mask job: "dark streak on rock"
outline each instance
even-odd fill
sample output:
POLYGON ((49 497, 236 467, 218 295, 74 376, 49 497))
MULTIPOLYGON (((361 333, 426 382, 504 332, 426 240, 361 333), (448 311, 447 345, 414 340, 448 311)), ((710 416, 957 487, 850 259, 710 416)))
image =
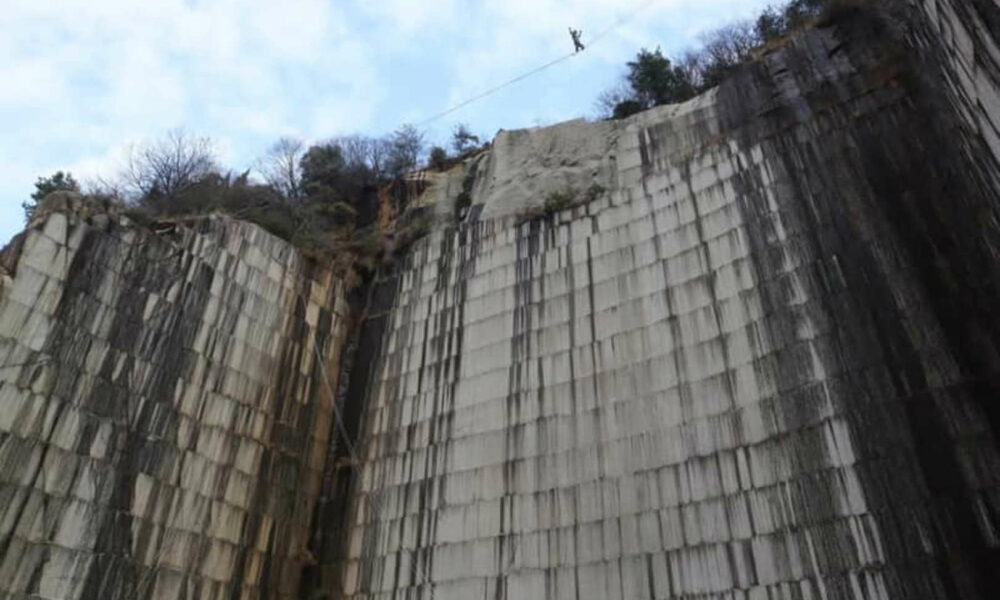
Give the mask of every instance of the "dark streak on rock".
POLYGON ((511 363, 508 374, 508 387, 504 413, 504 430, 503 493, 500 503, 500 532, 496 539, 497 549, 496 553, 497 559, 494 593, 495 600, 508 599, 507 576, 514 559, 516 550, 513 543, 516 538, 512 524, 513 499, 517 492, 515 483, 518 449, 522 447, 521 396, 528 387, 530 362, 531 334, 534 329, 533 316, 535 305, 532 293, 532 285, 534 277, 534 261, 541 253, 543 230, 543 222, 538 219, 533 219, 517 226, 514 296, 513 328, 511 334, 511 363))
MULTIPOLYGON (((114 423, 112 457, 113 475, 99 487, 109 490, 108 503, 97 529, 93 560, 83 590, 83 597, 128 598, 145 593, 155 575, 139 565, 133 555, 133 522, 140 517, 138 554, 147 552, 149 515, 132 515, 133 490, 138 473, 157 475, 178 459, 161 440, 174 439, 179 418, 172 403, 176 380, 186 368, 186 352, 193 342, 206 303, 212 272, 205 264, 192 265, 193 257, 181 257, 170 245, 150 237, 145 244, 122 246, 117 237, 88 232, 74 259, 56 320, 59 330, 50 338, 53 353, 75 347, 64 342, 79 330, 87 331, 92 323, 80 321, 75 311, 80 295, 96 296, 105 275, 107 252, 126 253, 120 265, 119 291, 110 328, 109 350, 100 369, 97 383, 82 405, 114 423), (175 300, 163 308, 168 287, 176 281, 176 273, 194 272, 175 300), (148 379, 135 382, 137 361, 159 364, 148 379), (161 303, 147 320, 142 315, 149 295, 157 294, 161 303), (113 375, 119 355, 128 357, 118 379, 113 375)), ((62 357, 60 365, 79 365, 86 352, 74 358, 62 357)))
MULTIPOLYGON (((884 537, 891 598, 988 598, 1000 585, 996 568, 1000 558, 978 516, 979 507, 998 514, 982 487, 1000 476, 996 455, 1000 299, 999 272, 991 248, 997 233, 977 218, 977 207, 996 209, 997 191, 985 173, 996 167, 978 162, 989 153, 951 118, 955 110, 932 81, 893 87, 884 78, 917 71, 877 17, 865 12, 833 30, 855 72, 843 77, 823 60, 830 57, 818 35, 801 40, 722 87, 720 95, 727 128, 741 139, 745 152, 760 143, 772 175, 789 186, 777 197, 781 217, 769 212, 758 171, 743 163, 736 178, 756 269, 770 314, 789 314, 776 284, 782 277, 780 262, 770 259, 775 238, 766 221, 780 217, 789 236, 798 235, 810 297, 820 299, 811 318, 832 328, 821 359, 840 387, 831 389, 834 403, 851 425, 867 502, 884 537), (795 100, 775 89, 765 70, 779 60, 787 64, 797 92, 795 100), (943 370, 944 385, 935 384, 938 356, 950 356, 960 368, 954 376, 943 370), (974 467, 965 458, 972 448, 986 456, 974 467), (928 555, 920 538, 932 531, 933 548, 928 555), (977 414, 990 423, 988 434, 975 425, 977 414)), ((771 328, 769 337, 790 340, 791 327, 771 328)), ((836 564, 838 557, 821 553, 821 564, 836 564)))

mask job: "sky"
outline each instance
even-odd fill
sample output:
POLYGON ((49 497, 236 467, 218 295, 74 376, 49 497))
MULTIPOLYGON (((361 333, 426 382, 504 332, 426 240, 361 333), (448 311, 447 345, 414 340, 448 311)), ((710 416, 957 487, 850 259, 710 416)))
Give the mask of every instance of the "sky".
POLYGON ((142 0, 3 0, 0 26, 0 245, 24 226, 21 203, 29 198, 36 178, 68 169, 81 183, 115 176, 130 146, 159 138, 172 128, 212 139, 222 165, 242 172, 278 138, 289 135, 311 142, 346 134, 382 135, 408 122, 418 124, 467 99, 572 51, 568 26, 583 30, 583 43, 612 28, 584 52, 422 127, 429 142, 445 145, 454 124, 461 122, 490 139, 498 130, 539 126, 596 114, 595 101, 600 92, 614 85, 640 47, 660 47, 670 56, 696 45, 700 34, 730 22, 755 15, 768 0, 142 0))

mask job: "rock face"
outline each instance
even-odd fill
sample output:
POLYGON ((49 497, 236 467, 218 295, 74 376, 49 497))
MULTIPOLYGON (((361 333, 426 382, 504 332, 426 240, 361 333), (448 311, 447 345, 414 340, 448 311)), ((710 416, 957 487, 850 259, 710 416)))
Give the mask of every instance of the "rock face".
POLYGON ((358 470, 339 546, 319 553, 332 576, 316 589, 347 598, 737 598, 762 599, 991 598, 1000 587, 1000 463, 995 436, 1000 432, 1000 284, 995 87, 995 4, 941 1, 890 7, 899 20, 846 9, 818 29, 766 55, 718 89, 687 104, 654 109, 617 125, 573 123, 546 130, 503 133, 478 165, 469 220, 418 245, 404 265, 382 277, 379 294, 395 295, 390 308, 372 314, 382 334, 364 400, 358 470), (576 200, 594 182, 606 190, 589 203, 562 211, 543 208, 563 188, 576 200), (548 151, 549 169, 533 168, 548 151))
POLYGON ((308 547, 313 506, 319 495, 332 424, 332 393, 348 322, 344 288, 329 272, 308 266, 287 244, 250 225, 212 218, 189 225, 159 224, 155 234, 116 217, 62 209, 38 220, 4 259, 16 269, 0 293, 0 598, 72 599, 294 597, 302 567, 312 561, 308 547))
POLYGON ((0 598, 278 598, 868 600, 934 598, 988 600, 1000 589, 1000 358, 1000 11, 992 0, 887 1, 881 14, 846 8, 741 70, 723 86, 685 104, 661 107, 615 123, 570 122, 551 128, 500 133, 490 150, 426 181, 420 214, 461 220, 418 242, 350 303, 338 278, 254 226, 218 218, 136 227, 63 195, 0 258, 0 598))

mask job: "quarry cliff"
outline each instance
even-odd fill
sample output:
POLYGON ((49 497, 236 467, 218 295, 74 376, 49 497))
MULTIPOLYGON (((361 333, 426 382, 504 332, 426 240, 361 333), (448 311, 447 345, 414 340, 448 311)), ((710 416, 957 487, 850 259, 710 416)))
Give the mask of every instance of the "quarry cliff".
POLYGON ((443 173, 423 173, 405 209, 434 216, 435 226, 360 283, 256 226, 219 215, 141 224, 73 193, 51 196, 0 260, 0 599, 380 598, 845 599, 990 599, 1000 587, 1000 317, 1000 8, 987 0, 888 2, 881 10, 848 8, 762 53, 719 87, 685 103, 658 107, 622 120, 500 132, 490 147, 443 173))

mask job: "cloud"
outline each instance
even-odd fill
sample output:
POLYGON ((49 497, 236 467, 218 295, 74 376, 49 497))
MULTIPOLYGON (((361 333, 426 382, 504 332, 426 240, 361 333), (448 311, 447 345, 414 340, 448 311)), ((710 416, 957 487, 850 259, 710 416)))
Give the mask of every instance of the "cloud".
POLYGON ((403 38, 403 42, 409 42, 414 37, 419 37, 423 34, 439 34, 444 31, 454 30, 460 23, 468 22, 468 17, 477 13, 476 4, 467 2, 463 4, 455 0, 436 0, 432 2, 413 0, 383 0, 376 2, 368 0, 354 0, 353 5, 366 16, 377 21, 379 29, 389 34, 382 42, 387 43, 403 38))
MULTIPOLYGON (((519 83, 496 94, 499 98, 489 98, 478 104, 496 114, 502 104, 522 107, 513 115, 528 122, 551 122, 553 116, 566 101, 553 105, 551 100, 560 96, 589 94, 591 103, 601 88, 610 86, 639 48, 661 46, 669 54, 679 53, 681 49, 695 45, 699 34, 737 19, 751 17, 770 1, 764 0, 506 0, 502 2, 485 2, 469 29, 476 42, 465 52, 455 55, 450 67, 451 81, 446 106, 454 106, 473 96, 572 52, 567 27, 582 29, 586 51, 532 77, 533 83, 519 83), (521 99, 527 89, 542 90, 530 92, 534 105, 521 99), (596 84, 597 73, 603 73, 603 83, 596 84)), ((462 110, 458 118, 481 115, 475 108, 462 110)))
MULTIPOLYGON (((30 194, 35 177, 68 168, 81 179, 115 172, 122 150, 134 141, 153 138, 176 126, 215 139, 231 167, 244 168, 274 140, 285 134, 314 139, 350 132, 387 132, 405 121, 420 121, 450 105, 570 51, 566 26, 583 28, 586 42, 645 0, 475 0, 281 0, 5 0, 0 16, 0 81, 0 127, 5 133, 0 145, 0 239, 21 225, 20 203, 30 194)), ((767 0, 657 0, 630 21, 611 32, 581 56, 433 126, 434 134, 446 136, 451 122, 475 117, 473 128, 480 132, 497 125, 530 125, 535 118, 548 122, 584 113, 597 92, 639 45, 655 45, 665 32, 676 31, 679 38, 688 37, 712 16, 724 20, 767 0)))
MULTIPOLYGON (((366 97, 370 101, 378 67, 364 60, 366 44, 332 3, 325 0, 242 1, 222 0, 191 2, 168 0, 138 3, 119 0, 28 2, 13 0, 0 24, 0 37, 6 38, 6 55, 14 58, 1 72, 13 90, 2 99, 5 108, 22 112, 29 122, 47 114, 72 117, 78 122, 91 121, 107 128, 109 138, 157 131, 191 122, 198 123, 207 113, 217 117, 219 108, 238 106, 264 114, 277 124, 291 120, 301 102, 296 93, 336 88, 343 93, 366 97), (6 35, 17 30, 31 32, 26 35, 6 35)), ((213 121, 211 126, 225 128, 229 123, 213 121)), ((264 118, 239 120, 261 124, 264 118)))
POLYGON ((0 77, 6 90, 0 97, 0 124, 5 132, 0 151, 7 180, 0 185, 0 237, 20 225, 19 204, 30 193, 33 180, 55 168, 74 168, 83 176, 115 171, 121 148, 131 141, 154 137, 178 126, 211 136, 233 150, 232 160, 246 162, 263 148, 241 147, 241 142, 256 136, 272 138, 290 132, 312 133, 315 128, 367 127, 380 100, 380 66, 373 61, 369 35, 355 28, 346 12, 329 0, 154 0, 139 3, 128 0, 8 0, 0 14, 0 77))

